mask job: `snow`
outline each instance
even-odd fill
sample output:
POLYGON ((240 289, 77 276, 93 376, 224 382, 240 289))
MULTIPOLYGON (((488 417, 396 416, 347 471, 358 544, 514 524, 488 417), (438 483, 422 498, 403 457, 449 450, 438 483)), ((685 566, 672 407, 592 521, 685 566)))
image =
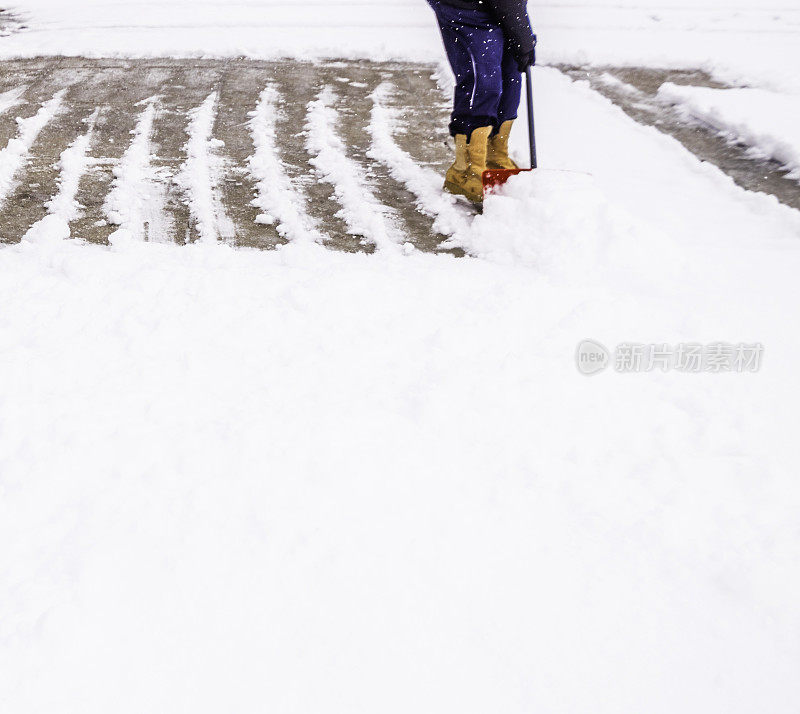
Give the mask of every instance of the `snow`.
POLYGON ((218 99, 217 92, 212 92, 204 102, 191 113, 192 119, 187 129, 188 141, 185 147, 187 157, 184 167, 176 181, 187 191, 190 212, 202 241, 214 243, 220 238, 229 239, 233 237, 234 227, 222 204, 218 186, 222 168, 221 161, 215 151, 224 144, 213 136, 218 99))
MULTIPOLYGON (((657 245, 676 254, 684 254, 704 244, 721 250, 749 244, 754 236, 767 241, 780 238, 791 244, 798 235, 798 212, 781 205, 774 197, 740 190, 732 180, 712 165, 701 162, 673 139, 650 127, 630 121, 622 110, 581 82, 575 83, 560 73, 547 68, 538 68, 534 74, 535 91, 541 99, 536 106, 540 165, 549 170, 589 173, 609 204, 615 208, 623 207, 630 215, 663 235, 657 245), (585 137, 587 126, 592 128, 585 137)), ((521 158, 527 150, 527 132, 522 122, 517 122, 512 135, 512 150, 521 158)), ((629 247, 634 254, 640 252, 641 241, 629 247)))
POLYGON ((25 86, 21 86, 2 93, 0 93, 0 115, 22 102, 22 98, 27 87, 25 86))
POLYGON ((321 243, 325 240, 307 212, 303 195, 296 188, 287 174, 278 152, 276 122, 278 92, 274 85, 270 84, 262 92, 258 105, 251 117, 250 125, 255 151, 249 162, 250 171, 257 180, 257 195, 252 204, 264 212, 256 218, 261 224, 276 224, 280 235, 290 240, 309 240, 321 243))
MULTIPOLYGON (((20 244, 0 248, 0 702, 13 714, 134 714, 153 712, 513 712, 693 714, 795 714, 800 693, 800 556, 798 460, 800 214, 764 195, 749 193, 653 128, 642 127, 588 87, 545 67, 536 74, 541 172, 515 177, 473 220, 462 204, 436 191, 440 176, 414 163, 394 139, 402 124, 390 108, 391 84, 372 94, 371 155, 409 191, 466 258, 401 251, 391 220, 336 131, 335 95, 328 89, 312 104, 307 138, 323 177, 336 183, 346 220, 386 248, 371 255, 327 251, 275 149, 275 95, 267 85, 251 118, 258 209, 276 221, 288 243, 273 251, 234 250, 223 241, 212 93, 193 113, 182 180, 204 240, 189 246, 146 242, 149 208, 164 198, 148 193, 155 98, 143 106, 116 176, 109 210, 121 228, 105 248, 70 234, 76 175, 85 171, 92 124, 61 159, 60 197, 20 244), (758 374, 578 374, 573 354, 585 338, 603 343, 758 342, 765 344, 765 364, 758 374)), ((0 52, 287 52, 386 52, 426 58, 438 41, 423 3, 323 3, 308 11, 307 3, 127 3, 24 0, 30 30, 0 40, 0 52)), ((748 48, 781 85, 791 69, 794 9, 618 4, 542 7, 553 56, 592 52, 610 37, 625 39, 597 54, 653 60, 680 34, 669 61, 699 61, 749 34, 748 48)), ((0 191, 7 193, 42 127, 60 111, 58 94, 27 120, 0 156, 0 191)), ((512 136, 514 152, 525 155, 524 126, 512 136)), ((727 69, 759 74, 736 60, 727 69)), ((8 112, 18 98, 0 95, 8 112)))
MULTIPOLYGON (((1 40, 0 57, 55 55, 118 56, 241 56, 270 59, 282 57, 440 60, 444 59, 430 9, 424 0, 348 0, 329 1, 273 0, 222 1, 172 0, 163 4, 145 0, 14 0, 9 9, 22 17, 29 29, 1 40)), ((800 62, 800 7, 795 0, 772 0, 759 6, 747 0, 708 0, 698 7, 691 6, 684 0, 551 0, 543 4, 530 3, 534 24, 540 38, 540 61, 554 62, 706 68, 730 80, 800 90, 800 81, 795 70, 800 62)))
POLYGON ((141 240, 151 236, 165 236, 169 234, 167 227, 168 220, 163 209, 165 199, 162 184, 156 181, 156 168, 152 163, 152 148, 151 143, 157 98, 153 96, 138 105, 144 107, 139 115, 136 126, 132 133, 133 139, 118 165, 114 169, 115 178, 104 209, 110 223, 120 228, 112 234, 112 239, 128 239, 141 240))
POLYGON ((306 128, 307 134, 306 146, 313 158, 309 161, 322 179, 331 184, 343 208, 338 214, 345 222, 350 232, 355 235, 362 235, 379 249, 396 249, 401 238, 387 211, 376 198, 360 166, 349 157, 347 146, 338 132, 339 116, 333 105, 337 96, 331 87, 324 87, 317 99, 309 104, 306 128))
POLYGON ((592 178, 564 171, 561 184, 523 174, 490 201, 464 241, 481 260, 381 251, 373 255, 336 254, 302 238, 272 252, 238 251, 210 242, 183 247, 124 240, 105 248, 60 240, 28 240, 0 251, 0 357, 3 367, 0 455, 0 571, 11 586, 0 591, 0 697, 15 711, 105 712, 254 710, 329 711, 485 710, 584 712, 793 713, 798 695, 798 510, 796 331, 790 330, 800 297, 800 216, 765 197, 747 193, 654 130, 640 127, 585 86, 545 69, 537 70, 543 166, 591 170, 592 178), (756 375, 609 374, 587 379, 574 368, 574 347, 589 336, 603 342, 762 341, 768 349, 764 371, 756 375))
POLYGON ((48 212, 44 218, 34 224, 26 233, 23 240, 29 242, 40 242, 67 240, 71 234, 69 223, 81 216, 81 207, 77 200, 80 179, 88 168, 91 162, 87 155, 91 146, 95 127, 99 113, 98 108, 86 119, 87 131, 76 139, 61 155, 59 165, 61 169, 58 194, 47 205, 48 212))
POLYGON ((680 289, 650 262, 640 266, 656 288, 632 291, 604 261, 596 266, 602 285, 536 271, 441 257, 344 256, 300 245, 265 254, 199 245, 188 248, 129 244, 109 251, 70 242, 3 251, 0 332, 25 347, 4 352, 2 569, 15 588, 2 596, 4 694, 18 711, 137 712, 147 707, 212 711, 259 707, 325 711, 437 709, 484 711, 493 703, 510 710, 610 711, 792 712, 797 696, 796 507, 794 341, 771 300, 796 306, 797 251, 785 246, 786 269, 774 270, 774 252, 752 241, 752 259, 773 278, 770 294, 728 291, 742 279, 755 280, 738 252, 710 274, 705 290, 680 289), (757 336, 772 346, 769 371, 756 377, 656 375, 586 382, 571 362, 575 344, 581 337, 679 339, 716 334, 757 336), (628 676, 610 689, 608 679, 622 671, 628 676))
POLYGON ((441 190, 442 178, 436 171, 421 165, 398 146, 394 138, 394 132, 397 128, 397 119, 392 111, 387 105, 387 101, 392 92, 392 84, 387 82, 380 85, 372 95, 373 105, 370 118, 370 132, 372 140, 372 146, 369 154, 371 158, 385 165, 392 176, 403 184, 417 198, 417 206, 424 214, 434 218, 433 230, 443 235, 448 236, 468 230, 469 225, 467 217, 472 211, 458 205, 455 198, 441 190))
MULTIPOLYGON (((65 90, 61 90, 53 98, 44 103, 36 114, 26 119, 17 118, 18 135, 10 140, 6 147, 0 150, 0 207, 6 199, 14 186, 14 177, 27 160, 30 149, 44 127, 57 115, 60 110, 65 90)), ((4 95, 6 109, 13 107, 17 98, 16 90, 4 95)))
POLYGON ((96 124, 101 110, 97 109, 86 119, 87 128, 86 132, 75 140, 61 155, 59 165, 61 172, 58 192, 54 199, 48 204, 48 212, 62 219, 68 223, 78 218, 81 214, 81 208, 77 202, 77 197, 80 180, 91 164, 91 160, 88 155, 91 148, 96 124))
POLYGON ((743 142, 753 148, 760 155, 780 162, 793 171, 795 178, 800 178, 800 94, 779 93, 767 90, 752 88, 720 89, 680 86, 666 82, 659 90, 659 96, 666 101, 677 104, 687 117, 698 119, 716 128, 731 140, 743 142))

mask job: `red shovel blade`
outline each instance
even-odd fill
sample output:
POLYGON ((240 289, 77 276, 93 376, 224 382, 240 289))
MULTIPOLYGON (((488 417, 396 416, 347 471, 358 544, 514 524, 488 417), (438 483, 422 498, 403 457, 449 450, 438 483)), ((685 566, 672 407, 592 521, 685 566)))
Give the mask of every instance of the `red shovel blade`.
POLYGON ((490 192, 495 189, 505 184, 511 177, 524 172, 532 171, 534 169, 515 169, 511 170, 503 169, 487 170, 482 174, 484 193, 490 192))

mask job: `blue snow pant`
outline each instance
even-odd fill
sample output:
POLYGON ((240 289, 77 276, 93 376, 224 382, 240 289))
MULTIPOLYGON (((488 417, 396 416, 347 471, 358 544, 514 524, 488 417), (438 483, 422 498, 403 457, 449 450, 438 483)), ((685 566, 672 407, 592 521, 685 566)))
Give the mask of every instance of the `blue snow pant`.
POLYGON ((503 122, 517 118, 521 97, 522 77, 514 57, 508 48, 505 36, 499 23, 486 11, 456 7, 439 0, 428 0, 437 17, 449 62, 455 76, 454 106, 450 127, 450 135, 465 134, 469 139, 474 129, 492 125, 496 131, 503 122))

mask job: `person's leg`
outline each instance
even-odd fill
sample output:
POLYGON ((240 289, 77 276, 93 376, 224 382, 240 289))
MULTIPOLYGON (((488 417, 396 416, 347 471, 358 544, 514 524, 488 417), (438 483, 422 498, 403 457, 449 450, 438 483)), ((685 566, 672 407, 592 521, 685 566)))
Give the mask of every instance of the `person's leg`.
POLYGON ((518 68, 517 61, 507 47, 504 50, 502 65, 502 93, 498 108, 498 127, 505 122, 517 119, 520 105, 522 88, 522 74, 518 68))
POLYGON ((495 132, 489 140, 487 162, 488 167, 492 169, 516 169, 520 167, 509 157, 509 142, 513 121, 517 118, 520 103, 522 86, 522 77, 513 54, 505 47, 502 63, 502 93, 498 109, 498 116, 495 132))
POLYGON ((456 160, 447 172, 444 189, 463 196, 476 203, 483 201, 483 173, 487 167, 488 145, 489 137, 496 124, 502 92, 502 68, 504 37, 499 25, 484 11, 457 8, 435 0, 429 0, 438 20, 448 58, 455 77, 454 107, 449 130, 456 140, 456 160))
POLYGON ((497 124, 500 104, 503 92, 503 70, 504 40, 502 31, 496 21, 485 11, 458 8, 433 0, 428 0, 436 14, 448 59, 455 77, 454 104, 450 127, 451 136, 464 135, 470 137, 474 129, 497 124))

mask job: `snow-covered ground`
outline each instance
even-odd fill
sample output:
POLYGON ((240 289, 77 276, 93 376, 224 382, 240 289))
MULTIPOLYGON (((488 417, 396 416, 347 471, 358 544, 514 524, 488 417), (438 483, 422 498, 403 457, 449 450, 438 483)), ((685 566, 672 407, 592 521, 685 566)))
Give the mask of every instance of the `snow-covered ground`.
MULTIPOLYGON (((432 190, 434 178, 393 144, 394 119, 383 103, 390 86, 375 92, 371 129, 375 160, 382 160, 471 258, 384 249, 373 255, 336 253, 317 245, 299 199, 272 216, 300 238, 273 252, 237 251, 209 240, 185 247, 137 241, 141 195, 118 180, 113 209, 127 211, 110 248, 63 240, 65 214, 57 211, 19 245, 0 248, 0 701, 4 712, 79 714, 162 712, 511 712, 699 714, 795 714, 800 696, 800 552, 798 458, 800 214, 763 195, 752 195, 654 129, 642 127, 588 88, 544 67, 536 72, 542 174, 519 177, 471 223, 432 190), (586 338, 604 343, 762 343, 766 353, 759 373, 606 372, 588 379, 575 368, 575 347, 586 338)), ((1 53, 126 48, 148 23, 156 51, 198 49, 214 18, 230 22, 212 51, 254 46, 257 29, 241 30, 267 3, 47 3, 30 1, 31 31, 0 40, 1 53)), ((372 42, 370 23, 387 27, 381 46, 397 41, 391 17, 408 17, 403 36, 418 35, 408 52, 433 57, 437 40, 421 4, 325 4, 313 7, 313 23, 346 24, 338 39, 320 27, 283 41, 301 51, 372 42)), ((330 94, 321 94, 307 135, 324 171, 342 185, 340 200, 384 238, 374 195, 362 199, 331 132, 330 94)), ((281 167, 271 162, 270 86, 266 86, 251 124, 256 140, 252 168, 264 182, 283 181, 281 167)), ((688 45, 700 47, 708 12, 663 8, 663 17, 700 28, 688 45)), ((0 163, 13 167, 44 117, 27 121, 0 163)), ((567 25, 553 37, 583 36, 589 21, 568 8, 548 8, 567 25)), ((200 110, 190 140, 214 143, 200 110)), ((134 134, 125 177, 143 174, 134 134)), ((304 25, 310 8, 272 5, 304 25)), ((745 22, 726 6, 717 15, 739 32, 745 22)), ((199 160, 192 175, 207 187, 213 167, 199 160)), ((262 22, 264 46, 283 33, 262 22)), ((65 167, 86 157, 78 142, 65 167)), ((266 211, 281 197, 261 192, 266 211)), ((643 42, 633 24, 628 50, 643 42)), ((776 79, 786 66, 773 57, 776 79)), ((7 112, 17 99, 3 94, 7 112)))
POLYGON ((778 161, 791 170, 794 177, 800 179, 800 94, 780 93, 773 91, 751 88, 719 89, 679 86, 667 82, 659 91, 659 97, 670 102, 674 102, 687 117, 701 120, 716 128, 731 140, 739 141, 751 147, 755 154, 778 161))
MULTIPOLYGON (((58 54, 157 56, 161 55, 278 57, 289 56, 442 59, 437 35, 426 0, 251 0, 227 1, 171 0, 164 2, 142 0, 13 0, 9 8, 23 17, 30 29, 0 42, 0 57, 58 54)), ((677 0, 549 0, 529 5, 540 40, 540 56, 543 62, 581 62, 679 67, 704 67, 734 81, 755 81, 782 88, 800 89, 796 67, 800 65, 800 3, 796 0, 769 0, 762 4, 747 0, 706 0, 699 5, 677 0)))

